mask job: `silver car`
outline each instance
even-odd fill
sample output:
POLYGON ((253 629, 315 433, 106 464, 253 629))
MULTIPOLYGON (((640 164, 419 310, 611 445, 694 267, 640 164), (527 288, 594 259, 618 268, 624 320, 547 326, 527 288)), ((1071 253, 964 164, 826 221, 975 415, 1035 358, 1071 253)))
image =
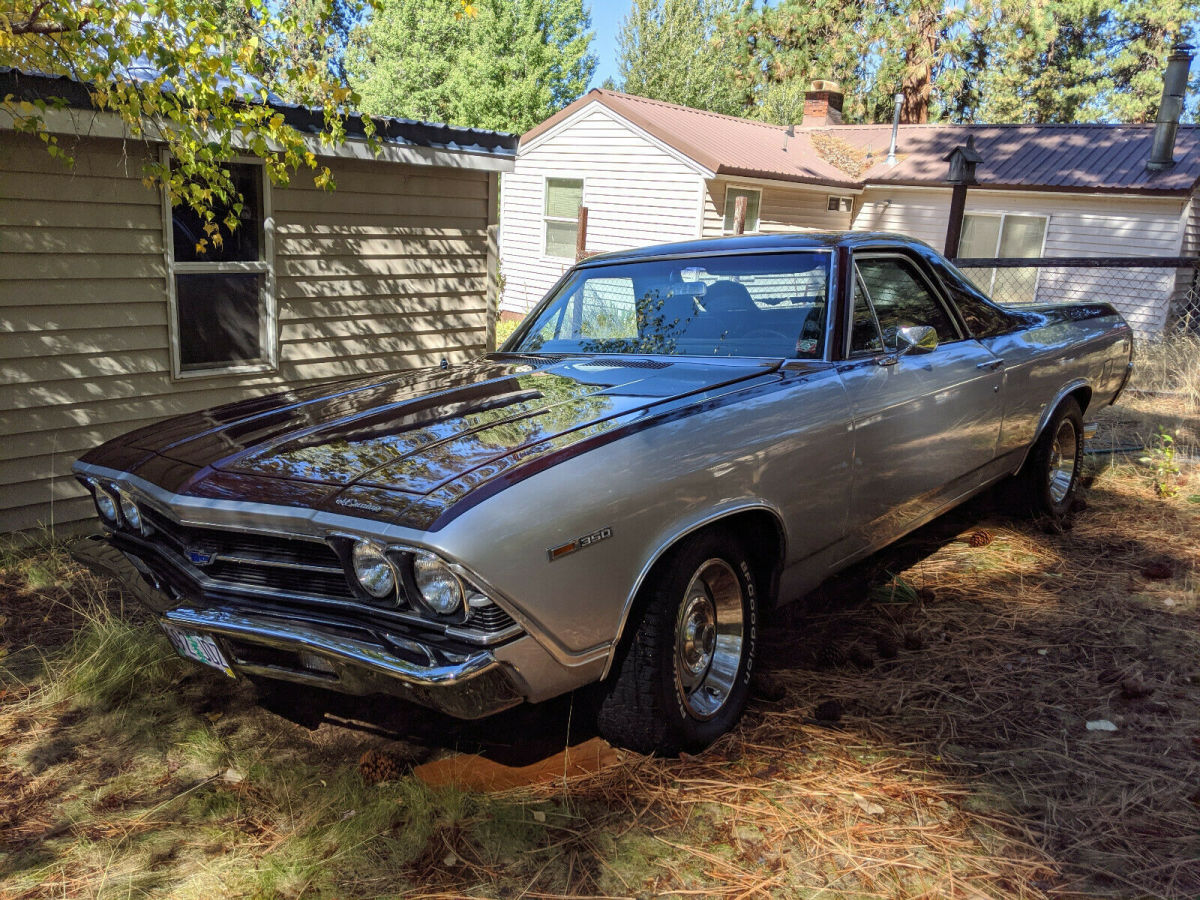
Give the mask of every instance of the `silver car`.
POLYGON ((1132 332, 1112 307, 1100 303, 1015 310, 998 307, 929 247, 899 236, 859 233, 731 238, 654 247, 591 258, 570 270, 499 351, 472 363, 289 391, 166 421, 102 445, 75 464, 76 475, 92 493, 106 532, 92 555, 100 566, 124 573, 181 654, 229 674, 356 693, 388 693, 470 719, 592 685, 601 732, 619 746, 665 753, 702 748, 735 724, 745 707, 764 613, 997 482, 1008 480, 1013 498, 1039 516, 1064 517, 1076 493, 1085 411, 1114 401, 1131 371, 1132 332))

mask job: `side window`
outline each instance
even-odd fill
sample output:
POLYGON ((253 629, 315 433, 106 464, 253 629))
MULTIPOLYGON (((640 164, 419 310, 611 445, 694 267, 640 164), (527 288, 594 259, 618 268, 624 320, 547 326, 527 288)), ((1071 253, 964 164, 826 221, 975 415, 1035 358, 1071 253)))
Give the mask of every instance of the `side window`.
POLYGON ((948 313, 937 298, 932 294, 912 263, 906 258, 889 256, 857 260, 858 272, 873 307, 886 351, 897 350, 896 332, 899 327, 931 325, 936 330, 939 342, 944 343, 959 339, 958 331, 948 313))
POLYGON ((545 229, 544 256, 575 260, 579 220, 579 211, 583 198, 583 179, 547 178, 545 184, 544 217, 545 229))
POLYGON ((214 201, 215 221, 220 223, 233 214, 239 225, 232 233, 223 228, 211 236, 203 219, 185 203, 169 208, 169 257, 172 307, 170 321, 176 377, 273 367, 277 355, 272 288, 273 262, 269 240, 267 190, 263 165, 232 162, 227 166, 232 180, 242 199, 240 208, 214 201))
POLYGON ((851 332, 851 355, 880 353, 885 349, 874 313, 863 289, 861 280, 856 273, 853 296, 853 318, 851 332))
POLYGON ((964 277, 949 265, 944 265, 938 260, 930 259, 931 264, 972 335, 976 337, 988 337, 1004 333, 1014 328, 1014 322, 1001 310, 963 283, 964 277))

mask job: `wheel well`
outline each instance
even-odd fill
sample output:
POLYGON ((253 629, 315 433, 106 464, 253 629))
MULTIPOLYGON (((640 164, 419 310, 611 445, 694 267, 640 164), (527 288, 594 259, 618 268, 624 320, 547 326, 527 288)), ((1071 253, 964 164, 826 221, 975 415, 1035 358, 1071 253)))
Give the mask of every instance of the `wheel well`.
POLYGON ((699 534, 710 531, 723 531, 738 537, 753 569, 763 608, 771 608, 778 593, 778 583, 784 555, 785 541, 782 525, 775 515, 763 508, 737 512, 709 523, 701 528, 679 537, 660 558, 659 563, 683 542, 699 534))
POLYGON ((1086 414, 1089 405, 1093 394, 1092 388, 1087 386, 1081 386, 1065 396, 1067 397, 1074 398, 1077 402, 1082 413, 1086 414))

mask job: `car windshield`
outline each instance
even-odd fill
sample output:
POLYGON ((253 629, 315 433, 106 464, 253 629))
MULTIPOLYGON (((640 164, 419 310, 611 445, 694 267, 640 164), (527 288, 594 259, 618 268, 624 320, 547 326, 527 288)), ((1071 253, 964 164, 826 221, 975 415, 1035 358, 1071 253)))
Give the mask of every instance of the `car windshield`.
POLYGON ((527 328, 520 329, 503 349, 508 352, 535 353, 635 353, 675 355, 820 358, 823 352, 830 255, 825 252, 719 256, 624 263, 579 270, 534 312, 527 328))

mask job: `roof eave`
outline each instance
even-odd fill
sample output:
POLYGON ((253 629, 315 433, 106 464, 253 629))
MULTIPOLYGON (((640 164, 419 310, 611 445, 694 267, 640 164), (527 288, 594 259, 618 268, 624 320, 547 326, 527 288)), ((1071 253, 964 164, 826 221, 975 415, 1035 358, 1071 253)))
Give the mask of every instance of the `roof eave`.
MULTIPOLYGON (((1150 197, 1187 197, 1196 189, 1196 181, 1190 187, 1161 188, 1145 185, 1061 185, 988 182, 969 186, 970 190, 1078 194, 1140 195, 1150 197)), ((916 179, 877 179, 866 178, 861 186, 866 188, 909 187, 950 190, 953 186, 947 182, 916 179)))

